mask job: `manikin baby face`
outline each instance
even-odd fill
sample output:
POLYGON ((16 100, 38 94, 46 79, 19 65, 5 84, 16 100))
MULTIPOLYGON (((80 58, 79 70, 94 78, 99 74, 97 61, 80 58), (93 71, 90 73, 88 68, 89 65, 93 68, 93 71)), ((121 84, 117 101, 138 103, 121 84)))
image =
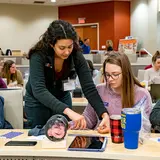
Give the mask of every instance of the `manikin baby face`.
POLYGON ((47 134, 48 132, 48 136, 54 137, 59 139, 64 137, 65 133, 65 127, 63 123, 57 123, 55 124, 49 129, 48 130, 47 134))

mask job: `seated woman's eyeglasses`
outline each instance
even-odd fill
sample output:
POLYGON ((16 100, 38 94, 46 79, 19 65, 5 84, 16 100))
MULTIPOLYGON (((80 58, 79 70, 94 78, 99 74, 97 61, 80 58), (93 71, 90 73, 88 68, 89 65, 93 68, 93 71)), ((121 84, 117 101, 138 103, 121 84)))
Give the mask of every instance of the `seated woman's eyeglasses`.
POLYGON ((121 73, 117 73, 113 74, 105 73, 106 74, 106 78, 109 79, 110 77, 115 80, 117 80, 118 79, 120 74, 123 74, 121 73))

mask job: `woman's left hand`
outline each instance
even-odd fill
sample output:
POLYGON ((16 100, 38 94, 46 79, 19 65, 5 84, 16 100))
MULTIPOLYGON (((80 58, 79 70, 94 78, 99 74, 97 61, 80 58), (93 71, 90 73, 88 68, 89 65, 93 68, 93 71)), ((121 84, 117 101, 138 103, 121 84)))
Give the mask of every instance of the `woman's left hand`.
POLYGON ((73 127, 72 125, 72 129, 85 129, 86 127, 86 121, 83 115, 81 115, 75 112, 69 108, 67 108, 64 110, 64 114, 65 114, 73 121, 74 125, 73 127))
POLYGON ((102 120, 97 129, 98 132, 102 134, 105 134, 110 132, 110 122, 109 115, 106 113, 105 112, 102 116, 103 119, 102 120))

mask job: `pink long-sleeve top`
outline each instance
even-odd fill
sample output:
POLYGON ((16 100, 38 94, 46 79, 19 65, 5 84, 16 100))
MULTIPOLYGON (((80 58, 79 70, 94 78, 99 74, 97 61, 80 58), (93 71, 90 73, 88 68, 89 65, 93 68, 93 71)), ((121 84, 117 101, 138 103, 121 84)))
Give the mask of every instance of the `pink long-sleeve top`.
MULTIPOLYGON (((101 97, 104 104, 108 111, 109 115, 109 116, 114 115, 121 115, 122 106, 121 99, 121 95, 120 95, 116 93, 111 89, 108 87, 107 87, 105 83, 98 85, 97 88, 98 91, 100 96, 101 97)), ((145 129, 147 126, 147 130, 150 130, 150 123, 149 118, 152 108, 152 102, 151 97, 148 91, 144 88, 140 87, 136 85, 135 88, 135 104, 141 100, 145 95, 146 97, 146 101, 144 104, 144 109, 145 117, 146 115, 145 121, 143 124, 144 125, 145 129), (144 124, 144 123, 148 123, 146 124, 144 124), (147 117, 147 122, 146 120, 147 117)), ((97 115, 93 108, 92 108, 90 104, 88 104, 88 105, 85 109, 83 113, 84 116, 86 120, 87 124, 87 128, 90 129, 94 129, 99 124, 99 120, 97 115)))

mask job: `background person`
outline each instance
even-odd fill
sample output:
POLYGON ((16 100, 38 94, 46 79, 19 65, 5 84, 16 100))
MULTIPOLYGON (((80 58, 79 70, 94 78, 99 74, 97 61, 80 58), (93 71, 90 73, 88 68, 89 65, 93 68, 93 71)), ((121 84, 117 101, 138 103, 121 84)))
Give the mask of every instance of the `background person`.
POLYGON ((112 40, 107 40, 106 43, 106 50, 109 51, 113 51, 113 44, 112 40))
POLYGON ((83 49, 83 54, 89 54, 91 49, 90 50, 89 42, 90 44, 90 40, 91 39, 87 38, 85 40, 84 38, 84 43, 85 44, 81 45, 82 51, 83 49))
POLYGON ((21 72, 18 70, 16 68, 15 62, 11 60, 6 60, 8 61, 5 61, 1 72, 1 76, 2 78, 6 78, 7 80, 7 86, 10 87, 18 87, 16 86, 20 87, 23 87, 23 78, 21 72))
POLYGON ((160 53, 159 51, 155 51, 157 52, 153 55, 152 60, 153 67, 149 69, 146 70, 144 76, 144 80, 145 80, 146 82, 147 80, 149 85, 155 83, 160 83, 160 53))

